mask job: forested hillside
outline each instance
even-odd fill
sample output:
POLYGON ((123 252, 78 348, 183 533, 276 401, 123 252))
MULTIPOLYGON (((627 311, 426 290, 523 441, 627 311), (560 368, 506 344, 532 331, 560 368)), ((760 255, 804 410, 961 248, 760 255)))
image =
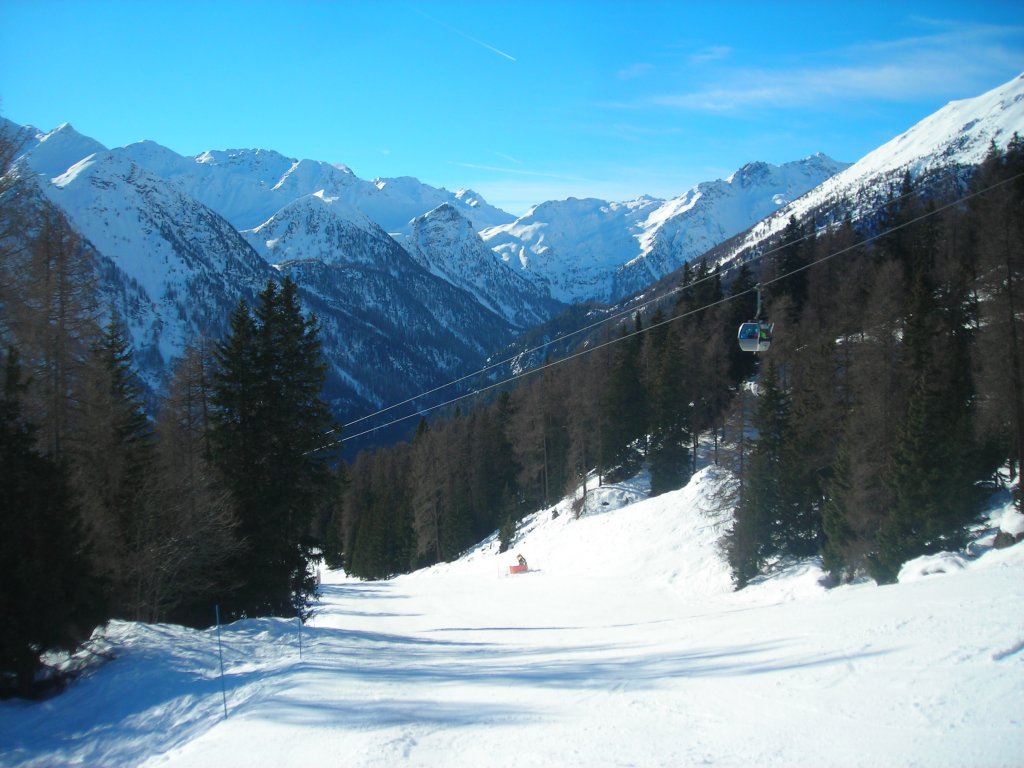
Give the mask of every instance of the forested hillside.
POLYGON ((433 422, 423 421, 413 442, 359 457, 345 469, 347 485, 339 515, 333 523, 341 547, 329 553, 354 574, 376 579, 456 556, 498 527, 507 542, 522 515, 575 491, 590 472, 602 479, 630 474, 647 463, 654 493, 680 487, 689 478, 700 443, 737 478, 727 504, 737 509, 727 545, 737 587, 789 556, 821 555, 839 580, 867 572, 882 583, 894 579, 901 563, 918 555, 958 546, 997 467, 1008 463, 1011 475, 1019 471, 1024 433, 1021 314, 1024 303, 1024 143, 1016 137, 1004 151, 994 148, 967 184, 906 179, 873 214, 836 223, 794 220, 770 246, 722 266, 685 269, 671 291, 559 364, 549 366, 433 422), (757 357, 738 351, 735 329, 755 314, 756 284, 763 286, 764 314, 775 324, 772 349, 757 357))

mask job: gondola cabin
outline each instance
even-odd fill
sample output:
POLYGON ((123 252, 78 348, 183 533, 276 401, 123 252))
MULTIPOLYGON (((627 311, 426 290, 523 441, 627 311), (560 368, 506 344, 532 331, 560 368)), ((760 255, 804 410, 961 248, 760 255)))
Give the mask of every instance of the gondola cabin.
POLYGON ((768 322, 755 320, 741 324, 738 333, 738 342, 742 351, 755 353, 767 351, 770 346, 772 335, 773 324, 768 322))

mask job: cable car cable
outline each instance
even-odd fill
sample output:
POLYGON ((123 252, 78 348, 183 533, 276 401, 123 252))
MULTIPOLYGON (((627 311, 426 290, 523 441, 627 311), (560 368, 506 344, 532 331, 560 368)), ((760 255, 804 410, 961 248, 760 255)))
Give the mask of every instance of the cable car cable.
MULTIPOLYGON (((981 189, 967 194, 941 206, 840 249, 739 293, 730 295, 711 303, 577 352, 452 398, 444 402, 418 409, 413 413, 400 417, 306 452, 307 454, 329 449, 347 440, 353 439, 453 404, 604 348, 613 344, 750 294, 764 285, 771 285, 907 227, 962 204, 976 197, 1023 177, 1023 172, 981 189)), ((566 339, 628 314, 634 314, 653 303, 664 300, 685 289, 691 288, 746 264, 759 261, 785 248, 818 234, 812 231, 798 240, 772 248, 745 261, 727 267, 723 273, 716 271, 699 281, 683 286, 677 286, 664 294, 612 315, 600 321, 562 336, 558 340, 566 339)), ((384 413, 508 363, 521 356, 548 347, 548 342, 441 385, 421 394, 344 424, 342 428, 348 427, 384 413)), ((886 202, 850 221, 858 221, 870 213, 875 213, 899 199, 921 193, 919 189, 886 202)), ((339 429, 335 428, 321 434, 325 438, 339 429)))

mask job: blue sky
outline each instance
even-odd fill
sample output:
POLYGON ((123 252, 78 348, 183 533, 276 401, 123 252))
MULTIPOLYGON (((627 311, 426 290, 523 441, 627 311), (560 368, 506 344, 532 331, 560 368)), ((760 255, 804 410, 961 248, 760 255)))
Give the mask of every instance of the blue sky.
POLYGON ((273 148, 289 156, 344 163, 362 178, 408 175, 452 190, 469 186, 515 215, 544 200, 591 196, 613 200, 680 195, 697 182, 724 177, 747 161, 787 162, 819 151, 852 162, 953 99, 975 96, 1024 72, 1024 3, 1018 2, 667 2, 286 2, 76 2, 0 0, 0 114, 47 131, 66 121, 109 147, 149 138, 182 154, 241 147, 273 148))

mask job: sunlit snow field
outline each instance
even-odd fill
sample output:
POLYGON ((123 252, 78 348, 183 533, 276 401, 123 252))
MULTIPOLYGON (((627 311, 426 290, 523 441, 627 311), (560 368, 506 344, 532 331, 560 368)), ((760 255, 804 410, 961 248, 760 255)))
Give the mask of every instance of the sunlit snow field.
MULTIPOLYGON (((102 641, 115 660, 95 667, 60 696, 40 704, 0 703, 0 764, 51 766, 349 766, 1020 766, 1024 754, 1024 545, 993 551, 984 532, 968 554, 927 557, 906 565, 898 585, 879 587, 869 582, 827 590, 816 563, 797 563, 736 594, 717 544, 728 522, 711 510, 720 478, 707 467, 684 489, 647 501, 642 481, 590 491, 583 516, 576 520, 567 503, 526 519, 512 550, 499 555, 496 540, 485 541, 461 560, 384 582, 361 582, 327 571, 316 617, 301 630, 295 620, 246 620, 223 628, 224 688, 219 677, 217 632, 113 622, 102 641), (517 552, 530 562, 528 574, 507 574, 517 552)), ((990 512, 994 521, 1020 527, 1020 516, 1001 498, 990 512)))

